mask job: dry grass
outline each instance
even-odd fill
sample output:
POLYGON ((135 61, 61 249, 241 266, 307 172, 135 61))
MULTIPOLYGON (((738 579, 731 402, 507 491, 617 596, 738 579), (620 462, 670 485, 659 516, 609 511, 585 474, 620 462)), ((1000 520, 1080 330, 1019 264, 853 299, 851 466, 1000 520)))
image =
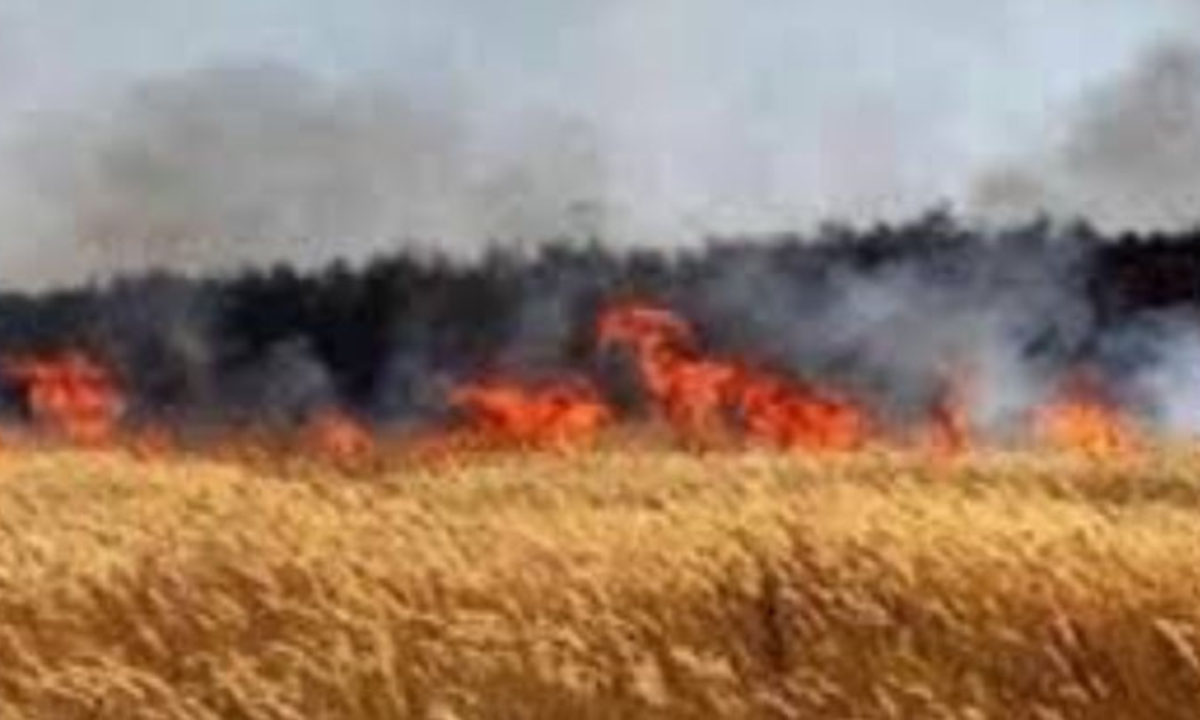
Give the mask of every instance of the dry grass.
POLYGON ((1177 450, 1140 463, 1105 465, 1054 457, 985 454, 952 466, 881 453, 821 462, 748 453, 699 456, 640 449, 573 457, 491 457, 469 465, 362 480, 332 480, 313 469, 279 477, 193 460, 146 465, 114 455, 26 452, 0 456, 0 717, 69 718, 706 718, 719 717, 940 718, 1194 718, 1200 705, 1200 461, 1177 450))

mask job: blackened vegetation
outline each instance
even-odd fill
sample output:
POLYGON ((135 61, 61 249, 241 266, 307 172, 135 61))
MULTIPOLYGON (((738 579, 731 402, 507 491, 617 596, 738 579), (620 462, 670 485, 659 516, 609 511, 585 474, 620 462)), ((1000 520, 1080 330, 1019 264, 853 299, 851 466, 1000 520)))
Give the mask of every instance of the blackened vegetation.
MULTIPOLYGON (((878 408, 920 406, 956 353, 980 352, 993 336, 1021 363, 1051 369, 1105 358, 1106 336, 1144 317, 1166 313, 1187 315, 1200 306, 1200 234, 1100 236, 1084 224, 1062 227, 1043 222, 987 234, 965 228, 943 213, 933 213, 908 224, 859 229, 829 225, 814 237, 738 238, 715 241, 702 250, 668 254, 654 251, 612 252, 598 245, 547 245, 536 252, 497 249, 473 266, 396 254, 356 270, 340 263, 307 275, 281 266, 228 278, 195 280, 163 273, 37 296, 0 295, 0 350, 8 354, 76 347, 92 353, 116 368, 137 415, 175 422, 294 422, 318 406, 339 405, 386 424, 424 420, 443 414, 445 390, 453 383, 494 373, 533 377, 583 371, 601 380, 617 401, 636 405, 627 360, 593 351, 590 323, 599 305, 612 298, 636 296, 665 301, 695 322, 712 349, 749 354, 762 362, 871 397, 878 408)), ((7 411, 21 412, 15 388, 6 387, 7 411)))

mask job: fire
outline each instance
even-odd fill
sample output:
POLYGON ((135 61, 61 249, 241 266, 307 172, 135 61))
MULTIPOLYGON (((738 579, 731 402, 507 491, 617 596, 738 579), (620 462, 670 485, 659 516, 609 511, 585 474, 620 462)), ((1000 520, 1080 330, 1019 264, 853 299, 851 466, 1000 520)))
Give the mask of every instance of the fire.
POLYGON ((601 314, 597 324, 598 343, 601 348, 622 345, 633 350, 639 373, 656 410, 669 424, 686 437, 711 437, 722 425, 722 414, 732 398, 737 369, 729 364, 698 356, 696 339, 690 326, 669 310, 636 302, 629 302, 612 306, 601 314))
POLYGON ((962 373, 954 373, 945 377, 935 399, 930 407, 928 420, 922 431, 921 444, 936 456, 945 457, 958 455, 969 449, 972 443, 969 404, 968 380, 962 373))
POLYGON ((302 433, 303 446, 314 455, 344 469, 362 468, 375 454, 375 440, 370 430, 362 423, 342 410, 331 408, 326 408, 315 413, 304 426, 302 433))
POLYGON ((581 379, 570 380, 539 386, 528 386, 513 381, 489 380, 467 384, 453 390, 450 403, 465 413, 469 427, 489 440, 528 447, 569 447, 590 442, 611 419, 611 410, 591 384, 581 379))
POLYGON ((682 319, 667 309, 636 302, 628 302, 612 306, 602 313, 596 325, 599 347, 626 346, 633 352, 641 378, 656 411, 684 439, 711 440, 725 428, 727 415, 736 401, 740 369, 733 364, 701 356, 697 348, 698 343, 691 327, 682 319))
MULTIPOLYGON (((808 452, 858 450, 881 435, 871 413, 855 401, 832 390, 735 357, 706 354, 695 328, 678 314, 655 304, 625 301, 611 305, 599 314, 595 328, 598 348, 619 347, 629 352, 651 409, 682 443, 708 446, 717 441, 739 440, 756 445, 808 452)), ((448 458, 501 448, 573 448, 591 444, 616 418, 616 412, 591 379, 577 375, 552 382, 532 383, 497 377, 465 383, 452 391, 448 401, 464 421, 458 427, 430 427, 403 442, 414 458, 448 458)), ((152 425, 141 427, 124 420, 125 400, 120 385, 111 370, 77 349, 55 353, 14 357, 0 361, 0 376, 22 390, 35 426, 52 437, 83 446, 123 446, 138 458, 160 459, 176 450, 175 427, 152 425)), ((1105 457, 1125 455, 1139 448, 1141 438, 1132 421, 1104 395, 1094 377, 1075 372, 1051 400, 1028 414, 1028 433, 1045 446, 1105 457)), ((232 430, 209 451, 236 451, 236 457, 278 458, 298 448, 339 468, 355 471, 375 466, 384 457, 373 431, 346 411, 330 406, 311 415, 298 434, 257 434, 253 427, 232 430)), ((958 455, 971 449, 969 374, 948 371, 917 435, 916 446, 938 458, 958 455)))
POLYGON ((112 440, 124 409, 124 398, 111 372, 79 351, 68 351, 59 354, 11 358, 0 363, 0 373, 10 381, 22 385, 33 420, 51 432, 77 444, 100 445, 112 440))
POLYGON ((1101 397, 1090 382, 1080 376, 1072 376, 1053 400, 1034 410, 1033 427, 1036 438, 1041 442, 1055 448, 1099 456, 1126 455, 1136 450, 1139 444, 1138 434, 1131 421, 1114 405, 1101 397))
POLYGON ((821 450, 849 450, 862 444, 869 435, 866 415, 853 403, 795 381, 742 364, 703 356, 691 326, 669 310, 641 303, 629 302, 612 306, 601 315, 596 327, 600 346, 625 345, 632 350, 648 394, 659 413, 684 439, 707 439, 740 422, 740 429, 752 438, 782 447, 821 450))
POLYGON ((740 378, 736 387, 739 411, 749 437, 780 447, 810 450, 828 450, 845 451, 860 448, 869 435, 869 424, 865 414, 853 403, 804 384, 762 372, 747 372, 740 378))

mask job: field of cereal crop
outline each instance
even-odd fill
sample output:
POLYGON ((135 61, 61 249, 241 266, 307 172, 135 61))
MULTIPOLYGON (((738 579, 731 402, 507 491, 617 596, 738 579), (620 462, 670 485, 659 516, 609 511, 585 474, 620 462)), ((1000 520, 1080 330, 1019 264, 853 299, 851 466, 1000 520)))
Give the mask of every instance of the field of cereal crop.
POLYGON ((1200 700, 1200 463, 1182 449, 1128 462, 1102 464, 1050 454, 981 453, 945 463, 885 452, 816 459, 750 452, 695 454, 639 448, 574 455, 500 455, 365 480, 326 476, 317 468, 279 473, 189 459, 144 463, 113 453, 30 451, 0 457, 0 717, 59 718, 622 718, 795 717, 1096 718, 1193 717, 1200 700))

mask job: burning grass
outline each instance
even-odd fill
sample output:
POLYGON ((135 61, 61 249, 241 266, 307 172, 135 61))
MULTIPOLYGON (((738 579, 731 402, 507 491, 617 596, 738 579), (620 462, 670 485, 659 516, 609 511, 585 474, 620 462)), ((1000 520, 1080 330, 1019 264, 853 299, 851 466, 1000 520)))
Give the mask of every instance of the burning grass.
MULTIPOLYGON (((868 404, 837 391, 760 365, 751 359, 706 353, 689 321, 665 307, 628 299, 602 308, 593 327, 596 351, 619 349, 634 360, 644 402, 656 422, 670 429, 678 444, 695 449, 728 445, 731 439, 750 447, 764 447, 809 453, 850 453, 869 446, 916 447, 944 456, 955 456, 989 440, 973 433, 970 384, 957 373, 947 373, 917 432, 881 426, 868 404)), ((425 449, 456 448, 467 437, 477 446, 511 449, 577 449, 593 445, 613 424, 627 420, 608 399, 596 379, 580 373, 561 373, 559 377, 534 383, 516 377, 492 376, 463 381, 445 393, 444 403, 458 415, 449 425, 433 423, 423 430, 425 449)), ((90 447, 126 446, 141 455, 162 457, 177 449, 171 427, 129 425, 124 419, 126 400, 120 379, 105 364, 74 348, 37 356, 0 357, 0 379, 21 391, 33 431, 52 441, 90 447)), ((1135 418, 1105 396, 1103 384, 1090 374, 1079 372, 1067 375, 1058 394, 1026 410, 1021 434, 1024 444, 1108 457, 1136 454, 1144 439, 1135 418)), ((311 409, 292 441, 295 450, 351 472, 379 466, 381 438, 372 426, 332 403, 311 409)), ((225 442, 198 448, 209 453, 224 454, 224 445, 240 445, 258 429, 224 428, 225 442)))
POLYGON ((133 423, 126 415, 122 377, 78 350, 6 359, 0 377, 23 392, 30 422, 0 432, 0 718, 601 717, 973 717, 1193 717, 1200 692, 1200 452, 1147 434, 1091 377, 1080 373, 1029 412, 1017 441, 1000 450, 972 426, 970 374, 949 372, 926 417, 905 428, 887 427, 862 400, 747 359, 709 352, 686 319, 663 307, 627 300, 602 309, 595 321, 595 350, 625 353, 640 385, 644 414, 625 415, 596 376, 576 372, 537 380, 496 375, 465 380, 447 392, 448 419, 403 431, 380 427, 336 404, 316 408, 294 427, 218 427, 199 438, 185 428, 133 423))
POLYGON ((141 460, 118 452, 31 450, 0 455, 0 716, 60 718, 537 717, 996 717, 1193 717, 1200 698, 1200 457, 1187 447, 1101 461, 1081 454, 972 452, 939 463, 922 453, 868 450, 848 455, 678 451, 602 443, 594 452, 455 454, 456 461, 380 473, 369 481, 351 482, 320 464, 281 465, 271 472, 198 459, 141 460))

